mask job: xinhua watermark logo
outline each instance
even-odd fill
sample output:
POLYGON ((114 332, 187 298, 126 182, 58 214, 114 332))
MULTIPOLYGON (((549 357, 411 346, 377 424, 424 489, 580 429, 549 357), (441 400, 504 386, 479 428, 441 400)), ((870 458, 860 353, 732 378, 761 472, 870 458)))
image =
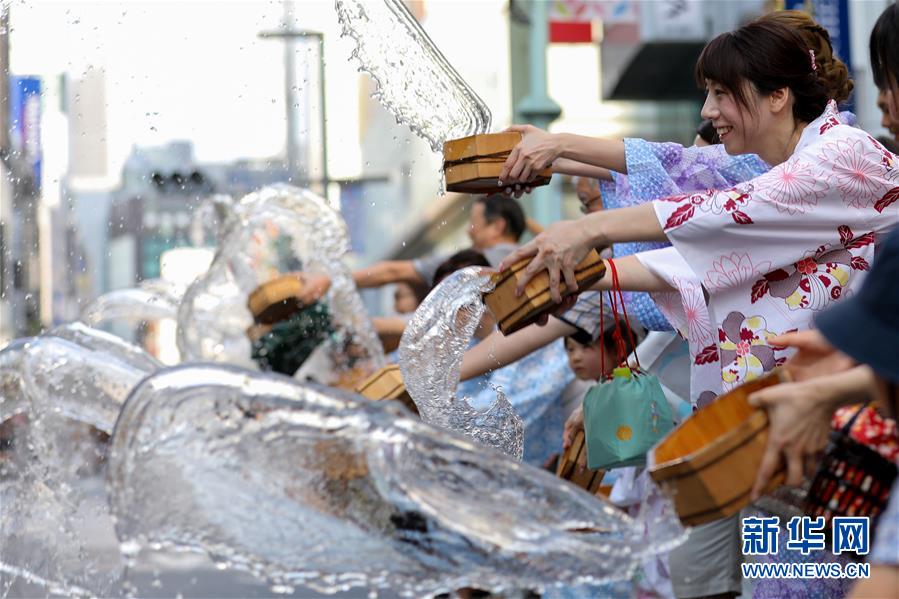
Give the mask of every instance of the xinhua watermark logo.
MULTIPOLYGON (((790 519, 786 524, 786 538, 784 544, 787 550, 799 552, 804 556, 829 550, 833 555, 852 554, 863 556, 869 553, 870 531, 868 517, 834 517, 831 521, 830 548, 827 542, 826 520, 822 517, 797 516, 790 519)), ((865 578, 869 576, 869 565, 856 563, 800 563, 785 562, 781 563, 743 563, 743 576, 749 578, 865 578)), ((779 516, 766 517, 747 517, 742 520, 742 554, 749 556, 776 556, 780 550, 779 543, 782 538, 779 516)))

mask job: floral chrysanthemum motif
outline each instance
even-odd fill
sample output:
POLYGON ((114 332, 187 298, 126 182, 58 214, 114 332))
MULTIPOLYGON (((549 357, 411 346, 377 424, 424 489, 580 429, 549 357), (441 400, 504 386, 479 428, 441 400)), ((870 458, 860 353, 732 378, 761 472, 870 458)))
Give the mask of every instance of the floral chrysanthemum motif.
POLYGON ((851 276, 852 270, 868 270, 869 264, 863 256, 854 256, 851 251, 873 243, 874 239, 873 231, 856 237, 848 226, 843 225, 838 228, 841 241, 837 246, 821 246, 793 264, 792 272, 786 269, 778 269, 766 274, 752 286, 751 299, 753 304, 767 294, 773 297, 782 299, 791 310, 808 309, 817 311, 825 309, 831 302, 841 298, 851 276))
POLYGON ((760 185, 774 204, 778 211, 790 214, 805 213, 813 209, 821 198, 825 196, 828 188, 826 182, 819 177, 809 163, 797 158, 786 162, 774 168, 762 177, 765 182, 760 185))
POLYGON ((698 343, 706 343, 713 338, 713 330, 709 319, 709 315, 702 288, 696 281, 674 277, 672 282, 679 291, 686 321, 688 338, 698 343))
POLYGON ((717 291, 727 288, 739 287, 747 281, 755 279, 771 269, 771 262, 765 261, 755 265, 748 253, 739 254, 735 252, 728 255, 722 255, 719 259, 712 262, 714 268, 706 273, 705 285, 712 291, 717 291))
POLYGON ((867 208, 883 197, 883 169, 881 153, 874 147, 858 139, 841 139, 824 145, 820 155, 821 161, 832 165, 831 170, 826 175, 839 192, 844 203, 848 206, 856 208, 867 208))
POLYGON ((719 331, 719 347, 722 366, 722 379, 727 389, 732 388, 751 380, 758 378, 775 367, 776 363, 774 351, 768 344, 768 338, 775 334, 767 330, 767 322, 763 316, 745 316, 742 312, 734 311, 725 318, 719 331))
POLYGON ((839 299, 850 278, 851 270, 851 253, 841 248, 820 254, 812 254, 795 263, 795 271, 783 280, 769 282, 771 296, 783 298, 790 310, 806 308, 818 311, 827 307, 832 300, 839 299))

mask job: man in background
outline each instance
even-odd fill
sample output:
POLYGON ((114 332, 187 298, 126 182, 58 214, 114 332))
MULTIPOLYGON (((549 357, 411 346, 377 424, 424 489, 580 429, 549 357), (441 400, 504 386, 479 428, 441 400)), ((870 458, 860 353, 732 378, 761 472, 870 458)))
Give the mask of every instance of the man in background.
MULTIPOLYGON (((499 194, 478 197, 471 206, 469 218, 468 235, 472 243, 471 248, 484 254, 491 266, 497 266, 503 258, 515 249, 526 227, 525 215, 516 199, 499 194)), ((353 280, 359 288, 371 288, 399 282, 405 282, 430 286, 433 282, 434 274, 439 267, 451 254, 438 254, 412 260, 381 261, 353 272, 353 280)))

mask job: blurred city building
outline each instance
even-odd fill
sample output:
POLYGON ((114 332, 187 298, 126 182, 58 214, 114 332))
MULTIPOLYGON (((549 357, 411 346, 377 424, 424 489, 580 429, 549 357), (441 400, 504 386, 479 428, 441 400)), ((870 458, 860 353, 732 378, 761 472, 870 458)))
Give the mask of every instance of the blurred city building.
MULTIPOLYGON (((4 122, 4 134, 0 140, 0 344, 14 337, 36 332, 39 328, 39 296, 38 227, 42 150, 40 133, 41 119, 41 79, 34 77, 4 76, 4 84, 0 92, 0 114, 4 122)), ((0 66, 7 62, 8 50, 4 44, 6 36, 0 35, 0 52, 5 56, 0 61, 0 66)))
MULTIPOLYGON (((161 277, 161 256, 170 249, 192 247, 191 230, 193 214, 203 201, 218 193, 238 198, 267 184, 288 181, 287 167, 282 163, 263 161, 241 161, 231 164, 201 164, 196 161, 191 142, 181 141, 158 147, 135 147, 124 164, 120 186, 111 193, 112 198, 108 219, 108 269, 103 291, 133 286, 141 281, 161 277)), ((214 240, 208 234, 202 243, 211 244, 214 240)))

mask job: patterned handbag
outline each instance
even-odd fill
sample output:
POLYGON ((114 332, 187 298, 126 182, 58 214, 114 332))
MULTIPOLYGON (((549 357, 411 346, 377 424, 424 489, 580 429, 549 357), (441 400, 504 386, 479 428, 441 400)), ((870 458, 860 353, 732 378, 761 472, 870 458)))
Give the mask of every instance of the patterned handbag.
POLYGON ((890 490, 897 476, 897 466, 877 451, 853 439, 850 433, 859 416, 865 413, 868 403, 862 405, 842 428, 831 433, 830 441, 810 487, 804 505, 804 512, 811 517, 823 516, 828 523, 836 516, 866 516, 870 518, 870 531, 876 530, 876 521, 885 508, 889 498, 890 490))

